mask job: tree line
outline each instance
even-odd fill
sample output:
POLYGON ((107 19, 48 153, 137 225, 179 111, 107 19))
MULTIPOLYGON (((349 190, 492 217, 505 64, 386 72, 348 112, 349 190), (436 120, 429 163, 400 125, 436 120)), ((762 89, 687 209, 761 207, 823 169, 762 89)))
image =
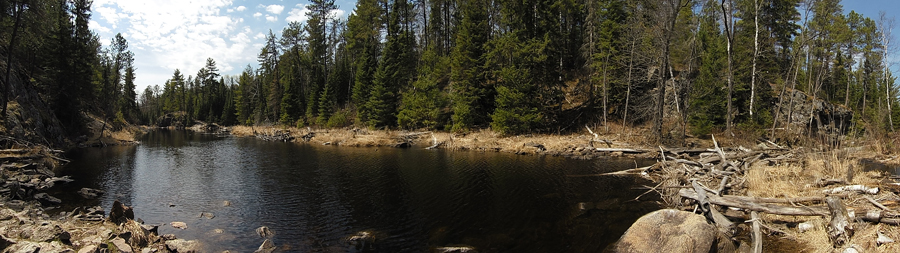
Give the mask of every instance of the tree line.
POLYGON ((42 101, 48 105, 54 115, 74 134, 80 131, 85 122, 85 111, 118 123, 137 122, 141 115, 136 102, 134 55, 128 48, 128 43, 120 34, 111 39, 107 47, 103 46, 99 37, 89 29, 92 0, 1 0, 0 6, 0 42, 3 46, 2 56, 3 60, 2 95, 0 99, 2 118, 7 119, 9 102, 15 99, 11 94, 27 94, 27 92, 15 92, 12 88, 36 90, 42 101))
POLYGON ((839 0, 451 0, 359 0, 346 21, 331 15, 337 8, 333 0, 311 0, 307 22, 292 22, 278 34, 270 30, 259 53, 257 69, 248 65, 239 76, 222 76, 212 58, 195 75, 176 70, 167 82, 146 88, 138 100, 134 91, 134 56, 127 49, 127 42, 119 35, 105 48, 88 28, 91 0, 2 0, 0 20, 7 72, 3 84, 10 84, 10 66, 37 88, 59 117, 74 123, 83 111, 99 112, 111 119, 151 124, 164 115, 178 112, 192 119, 225 124, 279 124, 297 126, 343 127, 352 125, 379 128, 463 131, 490 128, 504 134, 566 131, 587 123, 635 125, 649 123, 659 138, 676 129, 701 134, 738 128, 756 130, 781 128, 788 124, 778 108, 786 106, 785 92, 799 91, 853 111, 853 131, 891 132, 897 124, 892 118, 900 115, 888 55, 892 48, 893 20, 882 15, 874 19, 852 12, 845 14, 839 0))

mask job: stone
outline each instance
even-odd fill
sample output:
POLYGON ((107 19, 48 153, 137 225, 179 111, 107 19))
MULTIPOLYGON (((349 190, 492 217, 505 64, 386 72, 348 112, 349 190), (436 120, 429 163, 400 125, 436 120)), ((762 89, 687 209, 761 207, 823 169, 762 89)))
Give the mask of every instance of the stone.
POLYGON ((133 211, 131 207, 126 206, 117 200, 113 204, 109 215, 108 220, 118 225, 123 223, 128 220, 134 220, 134 215, 133 211))
POLYGON ((212 213, 206 212, 201 212, 200 215, 200 217, 210 219, 212 219, 216 216, 212 213))
POLYGON ((680 252, 689 253, 712 252, 717 250, 718 231, 715 226, 708 224, 705 217, 689 212, 670 209, 663 209, 645 215, 638 219, 613 246, 613 252, 657 252, 663 249, 667 252, 680 252))
POLYGON ((48 204, 57 205, 62 203, 63 202, 59 199, 49 195, 50 194, 44 193, 39 193, 34 195, 34 199, 38 200, 42 203, 44 204, 48 204))
POLYGON ((156 225, 141 225, 141 227, 149 233, 156 234, 158 234, 158 226, 156 225))
POLYGON ((81 188, 77 193, 81 196, 86 199, 95 199, 100 196, 99 195, 103 194, 103 192, 104 191, 90 188, 81 188))
POLYGON ((265 239, 264 241, 254 253, 270 253, 274 252, 276 248, 274 244, 269 239, 265 239))
POLYGON ((226 200, 224 201, 223 202, 223 206, 226 207, 233 205, 231 204, 233 203, 227 200, 226 200))
POLYGON ((262 238, 266 238, 270 237, 274 235, 274 232, 270 230, 267 226, 261 226, 255 230, 258 235, 262 238))
POLYGON ((160 237, 166 240, 175 240, 178 238, 173 234, 165 234, 160 237))
POLYGON ((202 252, 200 248, 200 243, 195 240, 190 240, 176 239, 174 240, 169 240, 165 242, 165 244, 168 250, 180 253, 202 252))
POLYGON ((453 246, 451 247, 441 247, 435 248, 434 252, 441 253, 473 253, 478 251, 474 248, 469 246, 453 246))
POLYGON ((179 229, 187 229, 187 224, 184 222, 179 222, 175 221, 177 222, 171 222, 171 226, 174 228, 179 229))
POLYGON ((88 245, 78 250, 78 253, 94 253, 98 251, 98 247, 95 245, 88 245))
POLYGON ((133 253, 132 247, 122 238, 118 237, 111 240, 110 241, 116 248, 118 251, 116 252, 123 253, 133 253))

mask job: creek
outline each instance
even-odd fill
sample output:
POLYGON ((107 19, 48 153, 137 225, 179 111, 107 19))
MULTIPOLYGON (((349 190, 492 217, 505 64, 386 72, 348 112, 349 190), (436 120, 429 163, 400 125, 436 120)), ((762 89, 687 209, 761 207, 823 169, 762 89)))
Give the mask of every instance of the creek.
POLYGON ((647 190, 640 188, 651 183, 636 177, 570 177, 574 175, 594 174, 649 165, 655 161, 616 158, 581 160, 547 156, 524 156, 505 153, 411 149, 341 147, 302 143, 267 142, 253 138, 226 137, 189 132, 159 130, 145 134, 140 145, 79 149, 66 154, 73 161, 57 171, 57 175, 69 175, 76 181, 57 188, 51 194, 65 201, 59 210, 69 211, 76 206, 99 205, 108 211, 114 199, 133 206, 136 216, 148 224, 160 225, 159 232, 202 241, 206 252, 236 251, 252 253, 264 240, 253 231, 260 226, 268 226, 275 234, 271 239, 281 252, 426 252, 438 247, 467 245, 483 252, 599 252, 617 240, 638 217, 659 208, 655 194, 647 194, 638 201, 633 200, 647 190), (98 199, 87 200, 74 193, 84 186, 105 191, 98 199), (367 232, 372 238, 364 244, 346 239, 361 232, 367 232), (168 224, 174 221, 186 222, 187 229, 176 229, 168 224))

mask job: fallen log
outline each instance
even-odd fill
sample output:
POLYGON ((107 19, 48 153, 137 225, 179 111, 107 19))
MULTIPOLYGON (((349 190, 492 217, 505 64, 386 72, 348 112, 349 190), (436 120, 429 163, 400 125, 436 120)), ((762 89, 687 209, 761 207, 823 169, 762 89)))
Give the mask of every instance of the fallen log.
POLYGON ((850 222, 848 212, 843 202, 840 198, 834 196, 826 197, 825 201, 830 210, 831 218, 827 231, 829 238, 836 248, 842 246, 851 240, 849 239, 853 236, 854 230, 850 222))
POLYGON ((857 192, 871 194, 873 195, 879 193, 879 188, 875 187, 869 187, 862 185, 846 185, 848 186, 843 186, 835 188, 822 190, 824 194, 837 194, 847 192, 857 192))
POLYGON ((762 234, 760 230, 760 217, 756 211, 751 211, 752 231, 751 238, 753 246, 752 251, 754 253, 762 253, 763 251, 762 234))
POLYGON ((613 152, 632 153, 645 153, 650 152, 645 150, 640 150, 624 148, 597 148, 593 151, 600 152, 613 152))
POLYGON ((604 173, 597 174, 577 175, 568 175, 568 177, 590 177, 599 176, 620 175, 636 175, 634 174, 640 175, 644 174, 647 170, 653 167, 654 166, 645 166, 647 167, 642 167, 633 169, 629 169, 620 171, 604 173))
MULTIPOLYGON (((828 213, 823 208, 817 207, 800 207, 773 205, 769 204, 749 201, 747 199, 737 198, 734 196, 722 196, 708 195, 707 200, 712 204, 723 206, 739 208, 748 210, 780 215, 807 216, 824 216, 828 213)), ((693 189, 682 189, 678 191, 680 196, 691 199, 698 200, 699 196, 693 189)))

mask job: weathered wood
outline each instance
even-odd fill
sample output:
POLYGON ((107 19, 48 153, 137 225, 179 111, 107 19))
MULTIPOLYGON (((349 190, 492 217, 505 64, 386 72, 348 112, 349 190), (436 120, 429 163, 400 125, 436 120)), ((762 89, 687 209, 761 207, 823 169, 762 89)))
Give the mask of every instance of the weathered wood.
POLYGON ((870 202, 877 207, 878 207, 883 210, 890 210, 887 207, 874 200, 874 199, 869 196, 864 196, 864 198, 870 202))
POLYGON ((839 197, 830 196, 826 197, 825 201, 830 211, 831 217, 827 231, 829 238, 835 247, 839 247, 850 241, 850 239, 853 235, 854 231, 849 219, 849 216, 846 208, 843 202, 839 197))
POLYGON ((762 234, 760 228, 760 224, 758 212, 754 211, 751 211, 752 231, 751 238, 753 246, 753 253, 763 253, 762 234))
POLYGON ((818 179, 815 184, 819 187, 823 187, 833 185, 844 185, 848 184, 846 180, 840 179, 818 179))
POLYGON ((632 153, 645 153, 650 152, 645 150, 640 150, 624 148, 597 148, 593 151, 600 152, 613 152, 632 153))
POLYGON ((726 233, 731 233, 734 224, 728 220, 725 216, 718 212, 718 210, 711 206, 705 191, 709 189, 700 184, 695 179, 692 184, 694 191, 699 194, 696 195, 698 196, 697 200, 699 203, 700 208, 708 219, 714 222, 717 227, 721 232, 726 233))
POLYGON ((633 169, 629 169, 620 171, 604 173, 597 174, 575 175, 568 175, 568 177, 590 177, 599 176, 620 175, 633 175, 637 174, 639 175, 643 174, 649 169, 653 167, 652 165, 650 166, 642 167, 633 169))
POLYGON ((871 194, 873 195, 879 193, 879 188, 875 187, 870 187, 862 185, 846 185, 848 186, 843 186, 835 188, 822 190, 824 194, 837 194, 845 192, 857 192, 871 194))
MULTIPOLYGON (((810 206, 804 207, 782 206, 756 202, 746 201, 746 199, 738 198, 734 196, 716 196, 707 196, 708 201, 713 204, 724 206, 733 207, 749 210, 781 215, 806 216, 824 216, 828 213, 823 208, 810 206)), ((678 192, 681 197, 697 200, 699 197, 695 190, 691 189, 682 189, 678 192)))

